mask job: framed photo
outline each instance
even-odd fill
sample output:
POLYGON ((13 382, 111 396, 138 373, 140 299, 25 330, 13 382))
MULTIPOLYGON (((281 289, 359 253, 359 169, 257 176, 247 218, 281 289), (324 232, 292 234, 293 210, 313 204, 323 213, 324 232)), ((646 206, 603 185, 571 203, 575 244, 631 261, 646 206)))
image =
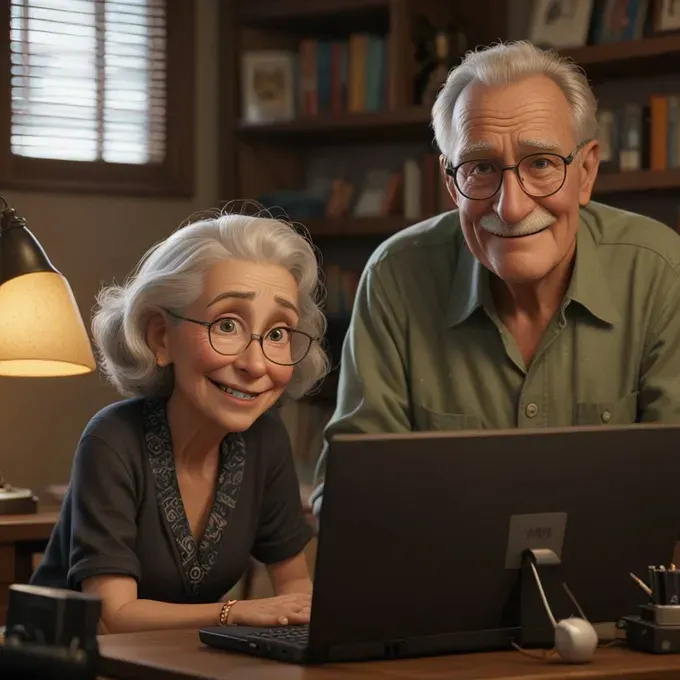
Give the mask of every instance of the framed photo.
POLYGON ((603 44, 637 40, 643 37, 648 13, 649 0, 606 0, 600 13, 594 22, 593 36, 595 44, 603 44))
POLYGON ((593 0, 535 0, 534 5, 530 33, 530 39, 536 46, 559 48, 579 47, 585 45, 587 40, 593 4, 593 0))
POLYGON ((242 115, 245 121, 251 123, 262 123, 292 120, 296 116, 295 97, 295 74, 296 54, 285 51, 253 51, 244 53, 242 60, 242 115))
POLYGON ((655 32, 659 32, 680 30, 680 0, 654 0, 653 11, 653 27, 655 32))

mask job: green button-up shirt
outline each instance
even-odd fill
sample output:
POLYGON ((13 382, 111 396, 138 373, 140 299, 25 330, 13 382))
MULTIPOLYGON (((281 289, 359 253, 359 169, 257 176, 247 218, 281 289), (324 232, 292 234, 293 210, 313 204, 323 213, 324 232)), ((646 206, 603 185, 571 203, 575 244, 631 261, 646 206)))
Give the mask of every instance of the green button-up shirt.
MULTIPOLYGON (((529 367, 525 365, 514 339, 496 315, 490 289, 490 274, 467 249, 456 211, 429 219, 390 238, 374 253, 363 273, 342 355, 337 406, 325 432, 326 441, 335 433, 561 426, 647 422, 680 422, 680 236, 668 227, 651 219, 593 202, 581 210, 574 269, 568 290, 529 367)), ((323 477, 325 448, 317 470, 319 481, 323 477)))

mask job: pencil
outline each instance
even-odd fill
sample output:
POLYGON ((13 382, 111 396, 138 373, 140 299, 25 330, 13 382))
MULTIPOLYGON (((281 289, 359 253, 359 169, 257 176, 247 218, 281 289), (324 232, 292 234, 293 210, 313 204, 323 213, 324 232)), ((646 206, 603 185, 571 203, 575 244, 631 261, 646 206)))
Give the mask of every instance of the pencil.
POLYGON ((648 596, 652 596, 652 589, 641 579, 631 572, 628 573, 634 581, 641 587, 648 596))

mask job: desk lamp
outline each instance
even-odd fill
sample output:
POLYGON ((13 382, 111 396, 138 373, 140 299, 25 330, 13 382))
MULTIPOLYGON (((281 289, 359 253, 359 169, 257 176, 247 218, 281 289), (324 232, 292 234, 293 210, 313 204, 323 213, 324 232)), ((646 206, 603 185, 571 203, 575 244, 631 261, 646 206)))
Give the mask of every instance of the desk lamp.
MULTIPOLYGON (((92 373, 96 366, 89 339, 69 283, 52 264, 37 240, 28 229, 25 220, 16 214, 4 197, 0 195, 0 376, 23 377, 54 377, 92 373)), ((13 487, 4 481, 0 473, 0 514, 16 514, 37 512, 37 499, 30 490, 13 487)))

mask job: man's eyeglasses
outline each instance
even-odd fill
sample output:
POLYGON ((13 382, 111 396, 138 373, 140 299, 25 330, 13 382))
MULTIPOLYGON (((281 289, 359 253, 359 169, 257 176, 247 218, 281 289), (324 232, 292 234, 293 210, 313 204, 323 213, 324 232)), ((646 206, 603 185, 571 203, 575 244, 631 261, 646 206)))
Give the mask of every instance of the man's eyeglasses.
POLYGON ((558 192, 565 183, 567 168, 573 161, 578 151, 591 140, 587 139, 582 142, 567 157, 551 152, 533 153, 522 158, 516 165, 504 166, 495 160, 481 159, 465 161, 454 167, 447 165, 445 169, 446 174, 452 177, 456 187, 461 194, 470 200, 486 200, 491 198, 500 190, 505 172, 509 170, 515 173, 524 192, 532 198, 545 198, 558 192))
POLYGON ((211 322, 196 320, 182 316, 165 308, 166 313, 176 319, 200 325, 207 329, 211 347, 218 353, 227 356, 234 356, 240 354, 246 350, 254 340, 258 342, 266 359, 278 365, 287 366, 296 365, 304 359, 316 338, 302 331, 285 326, 278 326, 271 329, 264 335, 254 333, 238 319, 233 317, 220 317, 211 322))

